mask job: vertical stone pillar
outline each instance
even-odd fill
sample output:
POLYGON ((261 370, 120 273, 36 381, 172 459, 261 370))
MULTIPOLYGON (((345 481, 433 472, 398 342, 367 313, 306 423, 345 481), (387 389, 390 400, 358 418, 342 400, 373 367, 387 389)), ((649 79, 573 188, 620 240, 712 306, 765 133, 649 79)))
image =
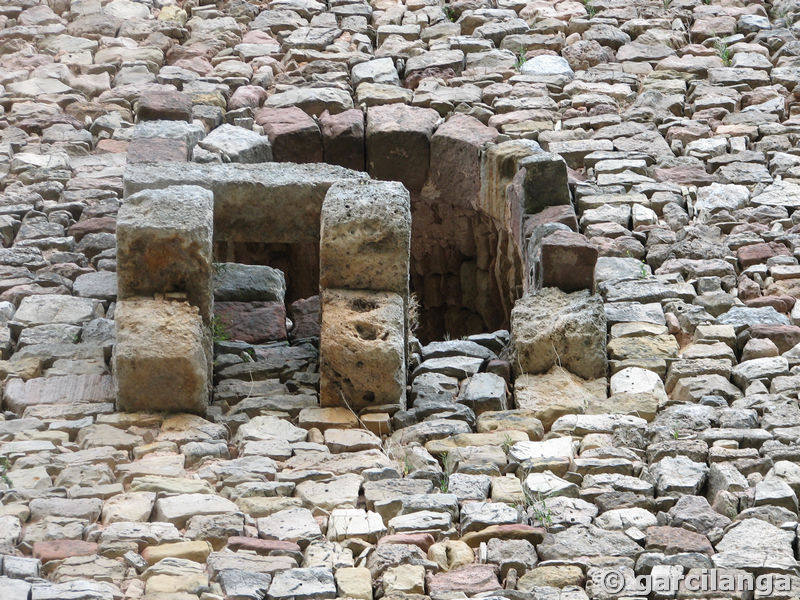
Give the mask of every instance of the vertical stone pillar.
POLYGON ((322 406, 347 406, 357 411, 380 405, 384 411, 405 408, 406 365, 411 221, 409 192, 398 182, 376 181, 344 181, 331 186, 323 202, 320 235, 320 283, 322 307, 320 350, 320 400, 322 406))
POLYGON ((172 186, 161 189, 144 190, 127 197, 119 210, 117 222, 117 263, 118 299, 115 318, 117 338, 113 361, 118 409, 205 413, 209 395, 212 359, 210 325, 213 306, 212 278, 213 192, 199 186, 172 186))

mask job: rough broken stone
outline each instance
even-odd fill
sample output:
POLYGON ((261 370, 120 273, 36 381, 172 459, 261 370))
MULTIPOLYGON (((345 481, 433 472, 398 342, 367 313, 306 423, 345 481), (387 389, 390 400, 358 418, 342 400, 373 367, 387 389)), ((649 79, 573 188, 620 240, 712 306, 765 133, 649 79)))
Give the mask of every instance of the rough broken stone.
POLYGON ((557 364, 580 377, 591 379, 605 376, 607 361, 605 353, 605 317, 599 300, 586 292, 567 294, 555 289, 548 288, 535 295, 527 296, 517 303, 512 314, 512 327, 513 343, 516 356, 514 367, 518 374, 534 374, 546 371, 557 364))

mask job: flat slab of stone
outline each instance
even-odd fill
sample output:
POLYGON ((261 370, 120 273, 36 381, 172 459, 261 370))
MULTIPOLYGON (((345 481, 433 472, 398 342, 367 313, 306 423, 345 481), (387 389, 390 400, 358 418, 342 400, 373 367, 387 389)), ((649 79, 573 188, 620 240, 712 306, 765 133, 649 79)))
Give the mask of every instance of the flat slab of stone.
POLYGON ((65 295, 33 295, 24 297, 14 315, 14 319, 9 325, 13 328, 19 328, 50 324, 81 324, 103 316, 102 304, 98 299, 90 298, 83 298, 65 295))
POLYGON ((128 196, 120 208, 117 220, 117 264, 118 294, 122 299, 159 293, 185 292, 190 303, 198 307, 204 320, 209 322, 213 303, 211 286, 213 218, 214 204, 213 194, 207 189, 197 186, 172 186, 164 189, 142 191, 128 196))
POLYGON ((337 166, 321 164, 265 163, 256 165, 240 164, 202 164, 160 163, 158 167, 135 165, 126 167, 124 178, 124 189, 126 197, 145 189, 160 189, 175 185, 198 185, 211 190, 214 195, 214 241, 260 242, 279 243, 317 242, 319 238, 320 213, 325 194, 333 183, 346 179, 367 179, 366 175, 337 166))
POLYGON ((321 600, 332 599, 336 597, 336 586, 333 573, 330 569, 321 567, 289 569, 278 573, 274 576, 267 595, 270 600, 321 600))
POLYGON ((117 409, 123 411, 159 411, 205 413, 209 395, 210 333, 202 321, 197 308, 187 303, 148 299, 132 299, 118 302, 115 313, 116 325, 116 345, 112 361, 117 389, 117 409))
POLYGON ((35 378, 26 381, 16 378, 10 379, 5 385, 3 391, 3 407, 21 415, 27 407, 41 405, 85 403, 98 403, 113 402, 114 394, 114 386, 110 376, 106 375, 85 374, 83 375, 69 375, 57 377, 35 378))
POLYGON ((264 301, 277 301, 283 303, 286 291, 286 283, 284 274, 280 270, 264 265, 253 265, 234 263, 215 263, 213 270, 213 283, 214 299, 218 301, 234 301, 241 302, 264 301))

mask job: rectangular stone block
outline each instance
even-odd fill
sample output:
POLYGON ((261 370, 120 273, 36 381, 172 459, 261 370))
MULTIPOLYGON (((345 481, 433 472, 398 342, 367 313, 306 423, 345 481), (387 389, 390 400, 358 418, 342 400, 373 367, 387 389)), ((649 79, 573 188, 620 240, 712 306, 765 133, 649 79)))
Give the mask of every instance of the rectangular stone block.
POLYGON ((478 208, 480 204, 481 178, 481 160, 482 148, 496 139, 498 133, 495 128, 486 126, 474 117, 463 114, 455 114, 439 127, 431 139, 431 155, 428 179, 422 193, 432 201, 445 202, 465 207, 478 208))
POLYGON ((24 328, 42 325, 63 324, 79 325, 100 317, 104 315, 102 302, 96 299, 54 294, 25 296, 21 301, 19 307, 14 314, 13 320, 8 323, 13 334, 18 335, 24 328))
POLYGON ((542 152, 533 154, 520 161, 520 167, 525 169, 524 186, 524 212, 528 214, 535 214, 550 206, 570 205, 570 195, 567 174, 567 164, 560 155, 542 152))
POLYGON ((118 294, 120 299, 172 292, 185 292, 190 303, 198 308, 205 322, 209 322, 213 305, 212 284, 212 248, 214 197, 210 190, 197 186, 174 186, 159 190, 146 190, 128 196, 120 208, 117 219, 117 264, 118 294))
POLYGON ((313 118, 298 107, 278 108, 269 108, 265 107, 258 110, 255 115, 255 122, 262 126, 271 143, 274 160, 278 162, 308 163, 317 162, 322 162, 323 154, 323 144, 319 126, 313 118))
POLYGON ((324 159, 326 163, 338 165, 360 171, 365 170, 365 135, 364 114, 360 108, 333 115, 324 112, 319 119, 323 141, 324 159))
POLYGON ((116 345, 112 361, 117 391, 117 409, 121 411, 156 411, 205 413, 209 396, 211 353, 210 329, 204 324, 197 308, 188 303, 144 298, 119 300, 115 309, 116 332, 116 345))
POLYGON ((599 251, 581 234, 574 232, 561 230, 553 232, 542 240, 540 257, 541 279, 541 287, 557 287, 567 292, 577 291, 583 289, 593 289, 594 283, 594 273, 599 251))
POLYGON ((38 377, 24 381, 19 378, 11 378, 3 389, 3 407, 21 416, 26 408, 33 406, 61 404, 94 403, 99 404, 112 401, 114 393, 112 381, 108 375, 85 374, 50 377, 38 377))
POLYGON ((405 315, 403 298, 399 294, 387 292, 352 291, 339 289, 322 291, 322 320, 320 346, 320 400, 322 407, 347 406, 356 411, 370 406, 387 405, 401 409, 405 407, 406 370, 405 351, 405 315))
POLYGON ((366 145, 367 151, 367 165, 369 174, 376 179, 401 181, 410 191, 419 191, 425 182, 430 158, 430 140, 440 120, 438 113, 432 109, 409 106, 402 104, 391 104, 371 107, 367 111, 366 145))
POLYGON ((405 300, 408 290, 411 227, 410 194, 399 182, 356 182, 344 181, 331 186, 323 203, 320 234, 320 287, 362 290, 391 291, 400 294, 405 300))
MULTIPOLYGON (((515 208, 507 205, 507 188, 520 170, 521 161, 535 153, 541 152, 541 147, 533 140, 520 139, 489 145, 481 155, 481 189, 478 209, 500 222, 509 222, 507 211, 515 208)), ((524 206, 524 176, 519 183, 519 204, 524 206)))
POLYGON ((124 189, 126 197, 144 189, 159 189, 175 185, 198 185, 211 190, 214 196, 214 241, 274 243, 318 243, 320 230, 320 212, 325 195, 332 184, 345 179, 367 180, 366 174, 332 165, 320 164, 267 163, 259 164, 228 164, 162 163, 155 168, 151 165, 133 165, 126 168, 124 176, 124 189))

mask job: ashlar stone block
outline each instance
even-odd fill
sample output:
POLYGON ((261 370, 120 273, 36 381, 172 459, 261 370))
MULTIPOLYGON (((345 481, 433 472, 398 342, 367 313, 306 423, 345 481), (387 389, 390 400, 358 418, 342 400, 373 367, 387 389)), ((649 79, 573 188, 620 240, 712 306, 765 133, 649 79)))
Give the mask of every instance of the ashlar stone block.
POLYGON ((344 181, 331 185, 322 206, 320 254, 320 287, 368 290, 391 291, 406 296, 408 292, 411 226, 410 195, 401 183, 388 181, 344 181))
POLYGON ((405 408, 406 363, 405 358, 405 318, 403 297, 395 293, 330 289, 322 291, 322 320, 320 346, 320 399, 322 407, 349 405, 354 411, 373 405, 392 405, 405 408))
POLYGON ((439 114, 433 109, 409 106, 402 103, 370 107, 367 112, 366 144, 368 172, 373 178, 387 180, 400 180, 410 191, 420 191, 426 179, 430 156, 430 140, 440 120, 439 114))
POLYGON ((173 292, 185 292, 190 303, 197 307, 204 321, 209 322, 213 305, 212 278, 212 249, 214 198, 210 190, 197 186, 173 186, 162 189, 142 191, 128 196, 119 210, 117 221, 117 261, 118 293, 119 299, 173 292))
POLYGON ((210 330, 201 319, 198 308, 185 302, 137 298, 119 301, 116 306, 116 346, 112 362, 117 387, 117 409, 121 411, 153 411, 186 412, 205 414, 209 395, 211 352, 210 330))

